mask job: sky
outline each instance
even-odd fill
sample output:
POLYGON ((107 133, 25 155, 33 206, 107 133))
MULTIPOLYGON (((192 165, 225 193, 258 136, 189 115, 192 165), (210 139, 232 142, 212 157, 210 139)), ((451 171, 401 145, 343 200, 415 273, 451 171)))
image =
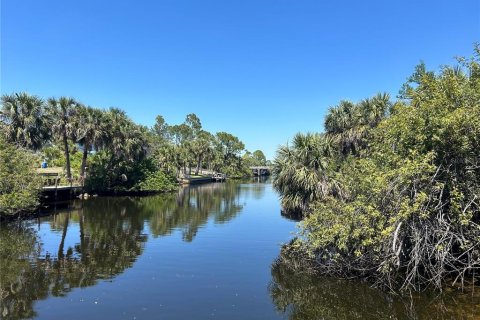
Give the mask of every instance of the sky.
POLYGON ((323 130, 323 120, 328 108, 345 99, 356 101, 385 91, 395 98, 400 88, 420 61, 424 61, 429 69, 438 70, 438 66, 455 63, 454 56, 472 56, 474 42, 480 41, 480 0, 387 1, 255 0, 130 0, 1 0, 1 94, 25 91, 41 97, 71 96, 85 104, 102 108, 114 106, 123 109, 137 123, 153 126, 156 115, 162 115, 169 124, 180 124, 188 113, 194 113, 200 118, 204 128, 211 132, 227 131, 239 137, 250 151, 261 149, 272 160, 278 146, 287 142, 298 132, 318 132, 323 130))

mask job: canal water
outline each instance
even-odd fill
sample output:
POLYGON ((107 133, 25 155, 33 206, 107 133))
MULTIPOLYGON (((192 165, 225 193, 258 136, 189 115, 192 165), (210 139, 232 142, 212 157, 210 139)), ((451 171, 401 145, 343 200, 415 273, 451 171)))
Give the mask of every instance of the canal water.
POLYGON ((0 318, 7 319, 304 319, 480 319, 479 295, 454 292, 438 297, 424 293, 407 300, 385 294, 362 283, 294 274, 284 266, 273 263, 279 254, 281 245, 292 238, 297 223, 281 216, 278 197, 268 182, 250 181, 207 184, 183 188, 176 193, 145 197, 104 197, 72 202, 68 209, 57 209, 54 214, 42 218, 5 225, 0 229, 1 293, 0 318))

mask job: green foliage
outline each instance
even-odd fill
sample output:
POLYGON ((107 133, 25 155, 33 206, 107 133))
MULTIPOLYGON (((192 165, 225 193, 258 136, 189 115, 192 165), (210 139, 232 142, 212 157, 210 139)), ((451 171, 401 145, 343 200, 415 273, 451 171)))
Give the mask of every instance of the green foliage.
POLYGON ((4 138, 0 136, 0 215, 10 215, 34 208, 38 203, 39 190, 41 186, 41 180, 36 174, 34 164, 39 163, 39 159, 29 152, 15 145, 6 142, 4 138))
POLYGON ((26 93, 17 93, 9 95, 5 95, 1 97, 2 106, 0 112, 0 128, 7 141, 35 150, 38 150, 42 145, 48 141, 51 135, 49 128, 51 120, 45 112, 45 108, 44 101, 38 97, 29 95, 26 93))
MULTIPOLYGON (((31 307, 32 303, 25 302, 32 299, 29 297, 22 297, 17 293, 25 287, 29 285, 28 276, 32 268, 31 259, 35 259, 39 255, 41 250, 37 235, 33 230, 16 225, 10 224, 2 225, 0 232, 0 258, 2 270, 0 274, 0 283, 1 311, 2 319, 17 319, 34 318, 36 314, 31 307)), ((31 294, 31 291, 27 293, 31 294)))
POLYGON ((143 180, 152 172, 156 170, 155 165, 152 158, 144 158, 137 161, 130 161, 127 159, 121 159, 107 150, 98 152, 91 158, 89 170, 85 184, 86 191, 93 192, 122 191, 129 191, 138 183, 143 180))
POLYGON ((136 184, 133 188, 134 190, 145 191, 153 191, 158 192, 173 191, 178 188, 178 184, 175 178, 171 176, 166 175, 163 171, 157 171, 155 172, 151 172, 147 174, 144 180, 136 184))
MULTIPOLYGON (((65 168, 67 180, 82 184, 84 177, 87 190, 93 192, 170 189, 170 176, 210 174, 215 171, 225 173, 231 177, 242 177, 250 174, 240 155, 245 145, 236 137, 224 131, 214 135, 202 129, 201 120, 194 114, 188 114, 184 122, 178 125, 169 126, 162 116, 157 116, 155 125, 151 129, 134 123, 125 112, 117 108, 103 110, 83 105, 74 99, 66 97, 49 98, 46 102, 40 98, 23 93, 2 96, 2 106, 0 112, 0 133, 7 141, 35 151, 40 151, 42 156, 46 158, 50 167, 56 166, 65 168), (164 181, 163 173, 168 179, 164 181)), ((263 153, 257 149, 254 156, 257 161, 264 161, 263 153)))
MULTIPOLYGON (((62 144, 55 141, 57 143, 46 146, 41 149, 41 154, 44 159, 46 159, 49 167, 59 167, 66 168, 65 152, 62 144)), ((82 154, 76 145, 70 141, 68 144, 69 146, 70 162, 72 177, 77 179, 80 175, 81 166, 82 158, 82 154)))
POLYGON ((157 116, 156 123, 151 130, 153 134, 152 145, 152 155, 158 163, 159 167, 168 173, 175 172, 177 176, 186 175, 201 175, 203 170, 211 172, 220 172, 225 174, 229 177, 241 177, 251 175, 248 168, 252 161, 264 160, 263 153, 258 149, 255 154, 256 158, 252 156, 248 158, 239 156, 245 147, 238 137, 226 132, 220 132, 214 135, 207 131, 202 129, 202 125, 200 119, 194 114, 189 114, 183 123, 178 125, 168 125, 162 116, 157 116))
POLYGON ((366 143, 371 129, 377 126, 379 122, 385 118, 391 106, 390 98, 388 94, 379 94, 369 99, 365 99, 360 102, 355 104, 348 101, 341 101, 339 105, 331 108, 325 118, 325 125, 326 133, 334 139, 339 153, 345 155, 358 153, 362 149, 366 147, 366 143))
POLYGON ((69 140, 76 140, 77 127, 74 119, 78 115, 79 103, 72 98, 61 97, 57 99, 53 98, 48 99, 48 103, 46 111, 50 118, 52 119, 51 124, 51 132, 53 136, 62 142, 65 156, 65 161, 66 175, 68 180, 72 180, 69 144, 69 140))
POLYGON ((273 168, 274 179, 273 184, 274 188, 280 192, 281 202, 283 209, 292 212, 308 210, 309 204, 316 200, 333 192, 336 192, 336 184, 331 174, 334 164, 332 160, 332 139, 324 134, 298 134, 294 137, 292 146, 283 146, 278 149, 276 157, 274 161, 273 168))
POLYGON ((300 226, 299 240, 295 244, 316 262, 318 269, 329 274, 373 278, 378 285, 393 290, 419 288, 430 286, 441 289, 447 280, 463 282, 465 276, 477 282, 480 265, 480 100, 480 71, 478 49, 473 59, 460 59, 460 66, 442 68, 438 74, 425 70, 425 65, 420 65, 402 90, 401 101, 391 104, 378 96, 357 104, 342 102, 339 107, 331 109, 326 119, 327 135, 333 139, 331 154, 315 153, 317 142, 302 135, 296 137, 293 147, 282 147, 278 152, 274 168, 275 177, 274 186, 280 191, 283 205, 288 208, 302 209, 306 217, 300 226), (309 142, 299 144, 298 137, 309 142))
POLYGON ((243 156, 242 155, 242 160, 247 167, 256 166, 266 166, 267 162, 266 158, 264 154, 261 150, 256 150, 252 153, 247 150, 246 150, 243 156))

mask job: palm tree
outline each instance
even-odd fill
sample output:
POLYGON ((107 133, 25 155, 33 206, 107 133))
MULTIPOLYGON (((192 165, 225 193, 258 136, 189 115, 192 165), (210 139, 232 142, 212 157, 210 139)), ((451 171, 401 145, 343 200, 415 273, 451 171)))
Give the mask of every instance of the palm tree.
POLYGON ((386 116, 391 104, 389 94, 378 94, 372 98, 363 100, 359 103, 355 104, 348 101, 341 101, 338 106, 330 108, 326 116, 324 125, 327 134, 333 137, 338 146, 339 152, 345 156, 349 154, 356 155, 366 144, 366 139, 371 128, 376 127, 386 116))
POLYGON ((148 128, 136 124, 130 119, 128 117, 124 111, 116 108, 111 108, 106 114, 108 129, 108 148, 117 158, 129 161, 134 161, 139 159, 147 153, 148 149, 148 141, 147 137, 148 133, 148 128))
POLYGON ((339 134, 347 130, 351 126, 354 119, 355 109, 355 104, 349 101, 341 100, 338 106, 331 107, 328 112, 325 118, 325 129, 327 133, 332 134, 339 134))
POLYGON ((196 167, 195 174, 198 175, 199 171, 202 167, 202 163, 205 157, 212 147, 214 136, 207 131, 201 130, 197 135, 191 146, 191 150, 195 157, 196 161, 196 167))
POLYGON ((371 128, 375 127, 386 117, 387 113, 391 107, 390 96, 386 93, 380 93, 375 96, 371 98, 362 100, 359 105, 361 116, 361 121, 363 125, 367 125, 371 128))
POLYGON ((164 169, 168 173, 170 173, 174 171, 176 167, 175 159, 175 147, 173 144, 167 143, 161 143, 163 144, 155 145, 154 156, 160 168, 164 169))
POLYGON ((328 134, 333 137, 338 146, 340 153, 346 155, 350 153, 356 154, 359 138, 362 134, 362 129, 359 125, 360 121, 359 106, 349 101, 341 101, 338 106, 329 109, 329 113, 326 115, 325 122, 325 129, 328 134))
POLYGON ((70 158, 68 140, 73 138, 76 136, 77 130, 75 123, 74 118, 78 111, 78 103, 73 98, 61 97, 57 99, 53 98, 48 99, 48 109, 52 119, 52 125, 51 127, 54 134, 62 140, 64 148, 66 163, 67 178, 71 183, 72 177, 71 173, 70 158))
POLYGON ((106 112, 106 117, 107 125, 109 129, 108 134, 107 150, 118 157, 122 154, 123 146, 123 132, 122 127, 124 127, 127 118, 126 114, 123 110, 116 108, 111 108, 106 112))
POLYGON ((48 121, 49 120, 45 113, 44 101, 38 97, 30 95, 27 93, 15 93, 10 95, 5 95, 1 97, 2 106, 0 112, 0 126, 8 141, 16 143, 20 145, 38 151, 45 142, 49 140, 50 136, 48 121))
POLYGON ((339 189, 330 175, 330 166, 332 165, 333 141, 330 136, 322 134, 308 134, 298 134, 294 137, 292 146, 283 146, 278 149, 274 162, 272 171, 274 176, 273 185, 276 190, 280 192, 282 207, 286 210, 292 212, 305 212, 311 203, 330 194, 340 194, 339 189))
POLYGON ((88 153, 93 149, 97 150, 101 149, 107 140, 106 127, 106 123, 104 113, 102 110, 82 105, 79 108, 76 119, 77 134, 79 138, 78 141, 83 147, 82 163, 80 176, 84 177, 88 153))

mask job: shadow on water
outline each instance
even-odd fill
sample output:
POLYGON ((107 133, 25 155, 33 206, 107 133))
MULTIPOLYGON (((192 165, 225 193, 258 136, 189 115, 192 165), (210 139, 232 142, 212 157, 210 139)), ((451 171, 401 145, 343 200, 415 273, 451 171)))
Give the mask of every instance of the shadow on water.
POLYGON ((269 286, 270 296, 278 311, 292 320, 329 319, 470 319, 480 319, 480 297, 479 293, 462 294, 457 292, 447 292, 440 296, 426 293, 416 294, 407 298, 403 298, 387 294, 358 281, 351 281, 328 278, 306 273, 296 273, 284 262, 276 261, 271 268, 272 280, 269 286))
POLYGON ((148 237, 146 229, 155 237, 170 235, 175 230, 181 230, 183 241, 192 241, 201 227, 211 220, 218 224, 231 220, 241 212, 242 206, 239 202, 240 185, 233 183, 219 183, 182 188, 175 194, 167 194, 149 197, 133 198, 126 197, 116 198, 95 198, 84 201, 72 202, 69 210, 58 210, 52 215, 39 218, 35 220, 4 224, 0 229, 0 260, 1 264, 0 295, 1 299, 0 314, 1 319, 17 319, 30 318, 36 315, 33 306, 36 300, 46 299, 50 296, 64 296, 74 288, 92 286, 102 279, 110 279, 130 268, 144 249, 148 237), (42 243, 37 231, 41 225, 48 225, 48 233, 60 235, 56 249, 52 252, 42 251, 42 243), (68 244, 67 237, 78 237, 74 244, 68 244))

